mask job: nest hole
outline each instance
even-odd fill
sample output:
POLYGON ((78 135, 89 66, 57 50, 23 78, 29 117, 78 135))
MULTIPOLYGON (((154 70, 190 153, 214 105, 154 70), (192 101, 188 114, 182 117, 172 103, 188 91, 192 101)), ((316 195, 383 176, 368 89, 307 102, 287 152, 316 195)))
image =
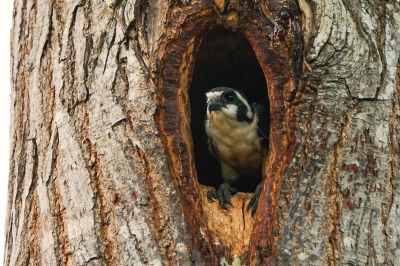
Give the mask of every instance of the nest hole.
MULTIPOLYGON (((199 183, 203 185, 217 187, 222 181, 220 166, 216 158, 212 157, 208 151, 207 142, 207 138, 204 127, 204 120, 206 113, 206 102, 205 93, 212 88, 221 86, 230 87, 242 91, 250 102, 256 102, 263 105, 268 113, 266 117, 269 117, 269 103, 267 91, 267 86, 263 71, 252 48, 246 38, 242 35, 219 26, 207 32, 200 46, 196 57, 190 91, 191 117, 191 129, 192 133, 195 164, 199 183)), ((253 192, 256 184, 248 184, 238 188, 243 192, 253 192)))

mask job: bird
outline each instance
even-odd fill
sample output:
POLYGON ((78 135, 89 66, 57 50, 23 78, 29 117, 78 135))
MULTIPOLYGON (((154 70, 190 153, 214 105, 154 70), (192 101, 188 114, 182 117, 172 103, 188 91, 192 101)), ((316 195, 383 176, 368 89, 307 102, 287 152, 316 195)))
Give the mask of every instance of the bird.
POLYGON ((243 93, 236 89, 225 87, 216 87, 206 92, 207 107, 205 121, 205 129, 207 137, 208 148, 211 154, 218 159, 221 167, 222 178, 223 182, 218 186, 217 190, 213 189, 206 194, 209 200, 218 200, 220 207, 227 210, 229 205, 231 205, 231 196, 238 192, 241 186, 251 184, 258 184, 252 197, 247 206, 248 211, 251 208, 253 215, 255 213, 262 184, 262 171, 264 160, 268 151, 268 126, 264 108, 260 104, 256 103, 250 104, 243 93))

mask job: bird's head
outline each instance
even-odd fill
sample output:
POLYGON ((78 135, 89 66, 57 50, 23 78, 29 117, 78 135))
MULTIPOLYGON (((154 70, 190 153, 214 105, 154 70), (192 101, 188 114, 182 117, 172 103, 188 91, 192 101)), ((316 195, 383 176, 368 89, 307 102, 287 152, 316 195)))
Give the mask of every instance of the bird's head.
POLYGON ((225 87, 216 87, 206 93, 207 103, 207 117, 213 112, 222 112, 228 117, 235 120, 242 121, 252 121, 254 114, 252 109, 250 105, 243 94, 236 90, 231 88, 225 87))

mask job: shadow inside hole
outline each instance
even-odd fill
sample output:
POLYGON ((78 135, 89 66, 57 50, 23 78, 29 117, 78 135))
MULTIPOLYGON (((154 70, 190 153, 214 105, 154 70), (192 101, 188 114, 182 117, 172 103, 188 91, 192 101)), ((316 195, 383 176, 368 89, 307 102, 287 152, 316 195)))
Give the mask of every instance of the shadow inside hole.
MULTIPOLYGON (((192 82, 190 90, 191 118, 191 127, 194 149, 195 164, 199 182, 204 185, 213 186, 218 186, 222 181, 220 166, 216 158, 212 157, 208 151, 207 142, 207 138, 204 127, 204 120, 206 113, 206 102, 205 93, 212 88, 221 86, 230 87, 242 91, 247 97, 250 103, 255 102, 262 104, 268 112, 267 117, 269 120, 269 104, 267 92, 267 86, 263 72, 254 52, 246 39, 241 34, 219 27, 217 27, 206 34, 196 57, 196 62, 194 68, 192 82)), ((246 184, 238 189, 242 191, 253 191, 256 184, 246 184)))

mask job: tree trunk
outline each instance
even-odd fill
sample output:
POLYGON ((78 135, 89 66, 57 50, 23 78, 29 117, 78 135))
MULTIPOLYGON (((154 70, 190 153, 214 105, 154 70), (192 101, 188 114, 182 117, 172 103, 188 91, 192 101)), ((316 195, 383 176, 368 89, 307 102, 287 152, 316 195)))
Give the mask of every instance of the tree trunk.
POLYGON ((11 151, 5 265, 216 265, 224 261, 241 260, 242 265, 400 265, 400 160, 399 156, 400 132, 400 73, 398 69, 400 46, 400 5, 397 1, 303 0, 226 1, 184 0, 31 1, 15 0, 12 36, 12 100, 11 151), (257 211, 253 217, 243 209, 251 194, 242 192, 234 196, 230 211, 221 211, 217 204, 206 199, 207 186, 198 183, 194 147, 204 145, 191 136, 195 121, 189 116, 201 112, 194 107, 199 100, 191 94, 191 82, 203 38, 218 25, 245 38, 253 50, 267 84, 270 118, 270 147, 264 170, 264 182, 257 211))

